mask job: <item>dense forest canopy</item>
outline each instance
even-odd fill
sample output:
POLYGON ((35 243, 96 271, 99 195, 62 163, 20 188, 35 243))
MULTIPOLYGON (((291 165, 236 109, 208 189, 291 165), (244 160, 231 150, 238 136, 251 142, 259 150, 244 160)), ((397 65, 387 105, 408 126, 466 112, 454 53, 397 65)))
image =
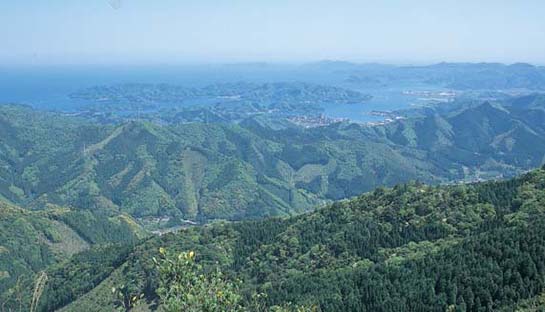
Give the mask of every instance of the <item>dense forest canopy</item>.
POLYGON ((201 0, 197 1, 28 1, 0 1, 0 146, 0 312, 532 312, 545 311, 545 35, 545 1, 314 1, 201 0))
POLYGON ((142 296, 139 306, 152 309, 160 302, 157 292, 159 283, 155 260, 160 258, 163 248, 173 252, 190 251, 205 273, 220 269, 228 280, 241 282, 236 291, 241 297, 240 305, 250 305, 253 294, 263 294, 264 306, 300 305, 308 307, 317 306, 322 311, 443 311, 447 310, 474 311, 509 310, 516 305, 533 306, 545 288, 543 282, 545 274, 545 218, 545 167, 511 180, 447 186, 430 186, 417 182, 398 185, 392 188, 379 188, 350 200, 341 201, 307 214, 294 217, 230 223, 225 222, 187 229, 175 234, 168 234, 146 240, 129 250, 116 248, 85 252, 70 261, 47 270, 51 280, 45 289, 40 308, 47 311, 63 307, 63 311, 108 311, 115 307, 117 302, 111 288, 131 284, 132 293, 142 296), (90 276, 89 283, 81 284, 80 275, 90 276))
MULTIPOLYGON (((26 306, 42 311, 176 310, 183 306, 196 311, 405 311, 478 311, 534 309, 544 300, 545 169, 531 170, 545 163, 545 96, 535 94, 491 100, 465 99, 405 111, 403 116, 373 125, 321 120, 319 126, 305 127, 290 119, 256 116, 203 122, 170 117, 163 111, 148 113, 142 118, 127 117, 114 110, 108 118, 68 113, 39 111, 24 105, 0 105, 0 266, 0 301, 8 311, 26 306)), ((314 91, 324 98, 341 99, 339 105, 366 98, 365 94, 304 84, 237 84, 185 90, 166 85, 129 85, 92 89, 73 97, 141 98, 161 102, 156 91, 163 88, 177 96, 180 92, 195 96, 204 91, 222 95, 229 90, 245 93, 240 108, 266 97, 275 102, 280 93, 284 102, 302 106, 314 91)))
POLYGON ((167 217, 172 225, 179 224, 181 219, 204 222, 216 219, 236 220, 301 213, 331 201, 354 196, 379 186, 415 180, 431 183, 492 179, 512 176, 542 164, 545 147, 545 98, 536 95, 491 103, 462 102, 456 105, 421 110, 413 116, 380 126, 367 126, 338 122, 329 126, 306 129, 283 122, 272 125, 264 119, 250 118, 236 124, 173 123, 164 125, 146 121, 131 121, 113 124, 100 124, 81 118, 38 112, 26 107, 10 105, 0 106, 0 127, 5 135, 0 138, 0 196, 16 204, 33 209, 43 209, 47 203, 83 209, 129 214, 142 222, 167 217))

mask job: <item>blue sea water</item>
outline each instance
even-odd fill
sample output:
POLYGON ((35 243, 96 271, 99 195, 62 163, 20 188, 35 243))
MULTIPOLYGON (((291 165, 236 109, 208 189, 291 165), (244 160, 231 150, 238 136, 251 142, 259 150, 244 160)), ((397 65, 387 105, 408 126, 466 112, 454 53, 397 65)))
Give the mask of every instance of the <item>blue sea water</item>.
POLYGON ((320 72, 304 70, 295 66, 271 66, 258 64, 245 66, 211 65, 194 66, 114 67, 105 66, 9 67, 0 68, 0 103, 16 103, 30 105, 38 109, 61 111, 74 111, 86 104, 85 101, 70 99, 69 94, 91 86, 127 83, 166 83, 193 87, 197 87, 215 83, 246 81, 260 83, 266 82, 295 81, 332 85, 354 89, 374 96, 369 102, 357 104, 333 105, 324 105, 325 116, 337 118, 346 118, 360 122, 380 120, 384 117, 370 116, 370 111, 389 111, 403 109, 422 104, 416 97, 402 94, 403 90, 429 89, 433 86, 403 85, 372 88, 362 88, 343 82, 346 77, 343 73, 320 72))

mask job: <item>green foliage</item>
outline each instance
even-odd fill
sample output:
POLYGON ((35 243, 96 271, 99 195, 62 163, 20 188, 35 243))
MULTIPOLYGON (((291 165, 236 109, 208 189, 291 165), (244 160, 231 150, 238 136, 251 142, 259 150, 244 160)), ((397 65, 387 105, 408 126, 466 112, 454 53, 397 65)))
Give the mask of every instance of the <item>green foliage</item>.
MULTIPOLYGON (((98 285, 105 279, 119 266, 126 260, 130 250, 127 245, 110 244, 112 245, 98 245, 80 253, 74 256, 64 263, 51 266, 47 271, 49 276, 49 280, 43 295, 43 302, 39 307, 41 311, 51 311, 63 307, 75 299, 89 291, 98 285)), ((128 292, 129 288, 120 286, 119 289, 128 292)), ((128 283, 129 287, 133 285, 137 288, 137 282, 128 283)))
POLYGON ((453 180, 468 181, 511 175, 542 163, 545 146, 543 99, 534 97, 511 102, 462 106, 459 110, 438 114, 438 109, 380 127, 339 124, 313 129, 274 127, 254 118, 235 125, 172 124, 162 125, 145 122, 129 122, 114 126, 94 124, 52 113, 40 114, 19 106, 0 106, 0 129, 9 135, 0 137, 0 299, 9 308, 15 308, 20 291, 25 302, 31 303, 34 274, 45 269, 49 278, 37 308, 43 312, 63 308, 86 310, 96 302, 105 303, 97 309, 130 308, 137 302, 145 307, 160 298, 177 305, 182 301, 215 309, 226 303, 249 308, 255 293, 263 295, 258 304, 264 310, 315 307, 324 311, 396 311, 407 307, 419 311, 452 310, 479 311, 513 307, 521 300, 529 302, 543 292, 544 268, 543 260, 545 197, 545 168, 508 181, 440 186, 429 186, 416 182, 386 187, 295 217, 228 223, 220 222, 138 242, 143 235, 133 217, 153 220, 168 216, 170 225, 178 225, 185 218, 205 222, 217 219, 235 220, 288 215, 305 211, 333 199, 349 197, 376 187, 416 178, 429 182, 453 180), (158 274, 152 261, 159 246, 166 246, 174 253, 193 249, 199 256, 198 264, 185 256, 156 258, 173 271, 189 267, 181 281, 177 276, 158 274), (233 292, 225 303, 208 293, 209 304, 200 295, 209 290, 217 291, 222 286, 233 292), (171 292, 167 286, 190 278, 200 287, 184 284, 171 292), (130 246, 130 250, 115 245, 98 246, 112 242, 130 246), (180 299, 188 288, 193 297, 180 299), (7 203, 3 200, 22 205, 26 210, 7 203), (242 282, 231 283, 226 276, 242 282), (51 203, 75 208, 60 208, 51 203))
POLYGON ((111 249, 122 250, 120 246, 95 249, 91 247, 110 242, 121 244, 137 243, 137 234, 126 227, 124 222, 118 222, 113 218, 103 215, 93 215, 87 212, 73 211, 64 208, 50 207, 45 211, 33 212, 0 201, 0 301, 5 301, 8 308, 15 304, 14 288, 22 287, 21 295, 28 299, 32 296, 33 275, 43 270, 48 274, 48 281, 44 289, 42 301, 36 306, 38 311, 48 300, 50 305, 57 307, 93 287, 110 272, 101 260, 113 261, 115 266, 120 265, 108 257, 121 258, 111 254, 111 249), (57 267, 58 263, 63 263, 63 270, 57 267), (94 259, 88 262, 82 260, 87 259, 94 259), (72 260, 63 262, 73 256, 72 260))
MULTIPOLYGON (((274 123, 258 117, 231 124, 124 122, 114 125, 104 125, 51 113, 42 114, 24 107, 4 105, 0 107, 0 126, 8 135, 0 139, 0 195, 14 203, 35 209, 42 209, 51 203, 110 214, 123 212, 137 218, 159 218, 167 216, 179 224, 181 218, 204 222, 220 219, 234 220, 289 215, 304 212, 329 201, 355 196, 381 185, 392 185, 414 179, 432 183, 451 181, 469 182, 511 176, 542 164, 545 147, 544 97, 531 97, 497 103, 461 103, 454 109, 438 108, 426 110, 410 118, 375 127, 341 123, 310 129, 299 128, 284 122, 274 123)), ((265 88, 267 96, 275 94, 274 88, 265 88)), ((302 98, 311 96, 304 92, 302 98)))
POLYGON ((114 242, 131 244, 137 242, 140 236, 144 234, 133 221, 125 216, 112 216, 97 214, 87 211, 71 211, 58 216, 58 219, 73 228, 84 239, 91 244, 98 244, 114 242))
POLYGON ((112 292, 116 299, 115 305, 122 311, 129 311, 137 306, 139 302, 139 300, 143 298, 144 294, 134 293, 139 289, 132 283, 127 284, 123 284, 118 287, 112 287, 112 292))
POLYGON ((534 297, 520 301, 514 305, 508 306, 501 310, 506 312, 510 311, 523 312, 539 312, 544 310, 545 304, 545 293, 542 293, 534 297))
MULTIPOLYGON (((308 214, 284 219, 279 218, 231 223, 217 223, 151 239, 136 247, 116 275, 116 284, 120 285, 139 278, 134 284, 140 287, 135 293, 144 293, 149 302, 167 296, 173 275, 162 281, 151 258, 166 259, 156 252, 160 246, 168 246, 170 273, 177 267, 191 267, 194 273, 183 272, 192 278, 204 275, 199 282, 209 286, 211 278, 220 277, 220 281, 227 282, 226 276, 238 281, 232 289, 239 296, 241 307, 254 311, 266 311, 283 308, 294 310, 301 306, 322 311, 439 311, 454 310, 466 311, 499 310, 538 295, 545 289, 545 261, 544 254, 545 220, 542 215, 545 204, 545 170, 536 170, 518 178, 506 181, 434 187, 415 182, 390 188, 380 188, 352 200, 342 201, 308 214), (193 250, 199 255, 197 264, 188 253, 177 254, 184 250, 193 250)), ((71 306, 78 307, 77 301, 71 306)))
POLYGON ((41 272, 36 280, 35 286, 34 289, 34 293, 33 291, 30 307, 30 312, 34 312, 36 311, 42 295, 46 284, 48 280, 48 276, 45 272, 41 272))
POLYGON ((159 273, 159 285, 157 290, 162 310, 174 312, 181 311, 210 312, 219 311, 286 312, 315 312, 319 311, 317 306, 307 306, 288 303, 273 306, 268 308, 265 301, 267 295, 253 293, 251 300, 244 305, 237 284, 229 281, 217 267, 207 272, 196 261, 196 254, 192 251, 174 254, 162 247, 159 249, 160 259, 154 258, 154 262, 159 273))
POLYGON ((164 310, 168 312, 186 311, 191 312, 211 312, 234 311, 242 311, 241 302, 241 297, 237 292, 237 285, 226 280, 222 273, 217 270, 205 274, 201 266, 196 263, 195 258, 195 254, 193 251, 177 254, 172 254, 162 248, 160 250, 161 258, 155 261, 159 272, 159 286, 157 292, 164 310))

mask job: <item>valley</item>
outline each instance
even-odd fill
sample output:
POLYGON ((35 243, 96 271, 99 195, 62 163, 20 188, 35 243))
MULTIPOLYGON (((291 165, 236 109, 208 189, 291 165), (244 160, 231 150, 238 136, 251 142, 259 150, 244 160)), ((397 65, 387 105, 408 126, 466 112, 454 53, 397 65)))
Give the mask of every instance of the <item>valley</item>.
POLYGON ((4 169, 1 174, 0 194, 11 202, 35 209, 42 209, 47 204, 78 207, 94 210, 127 213, 135 218, 167 216, 201 222, 217 219, 236 220, 301 213, 333 200, 351 197, 379 186, 414 180, 430 183, 472 181, 510 177, 540 165, 543 161, 544 139, 545 101, 542 96, 535 95, 494 103, 460 102, 448 111, 443 105, 420 111, 418 116, 400 119, 379 126, 370 126, 341 122, 313 128, 301 128, 287 121, 281 122, 263 118, 248 118, 237 124, 197 123, 161 125, 150 121, 124 121, 119 123, 101 124, 79 117, 67 117, 57 113, 43 114, 21 106, 3 106, 0 123, 10 139, 2 141, 2 161, 4 169))
MULTIPOLYGON (((451 92, 439 85, 415 87, 395 81, 391 97, 381 98, 379 93, 352 86, 361 82, 341 80, 348 73, 336 71, 330 85, 317 82, 226 83, 187 87, 170 84, 117 84, 86 88, 70 94, 70 109, 52 106, 45 110, 34 105, 0 104, 0 217, 0 301, 7 307, 30 304, 32 286, 38 276, 48 276, 38 311, 109 311, 129 305, 133 311, 154 311, 162 299, 154 258, 180 252, 195 263, 195 274, 221 272, 219 280, 232 290, 240 311, 295 311, 294 306, 311 311, 395 311, 405 306, 424 311, 458 309, 474 311, 536 305, 543 293, 541 247, 543 170, 537 169, 545 162, 545 96, 528 88, 517 92, 495 89, 457 89, 451 92), (486 272, 496 281, 489 292, 479 290, 486 272), (472 267, 473 280, 464 279, 464 266, 472 267), (503 250, 511 256, 499 258, 491 250, 503 250), (496 282, 500 274, 512 274, 508 281, 496 282), (421 102, 396 102, 398 96, 421 102), (403 103, 393 108, 380 101, 403 103), (531 250, 520 247, 522 241, 531 243, 531 250), (356 111, 367 119, 352 118, 356 111), (522 270, 525 264, 536 269, 522 270)), ((321 64, 313 71, 332 73, 321 64)))
POLYGON ((545 312, 545 25, 543 1, 351 1, 210 1, 105 1, 0 1, 0 306, 0 312, 545 312))
POLYGON ((79 311, 109 311, 117 307, 110 288, 131 284, 130 294, 142 294, 143 298, 134 309, 152 310, 158 299, 156 291, 148 286, 157 283, 152 259, 160 258, 166 248, 172 252, 190 250, 206 268, 219 267, 233 280, 241 280, 242 304, 252 310, 251 293, 263 293, 262 307, 280 306, 287 302, 305 306, 318 306, 321 311, 349 311, 360 310, 391 311, 408 307, 425 311, 441 311, 447 309, 479 310, 485 308, 509 311, 517 305, 530 307, 540 300, 544 287, 542 278, 544 274, 543 251, 545 172, 544 167, 511 180, 451 186, 430 186, 416 182, 398 185, 392 188, 380 188, 352 199, 335 203, 300 216, 231 223, 217 223, 209 226, 192 228, 143 241, 128 251, 124 249, 100 250, 101 257, 97 259, 93 249, 47 271, 52 278, 45 291, 41 307, 46 310, 79 311), (81 285, 78 274, 87 274, 92 282, 81 285), (98 271, 88 264, 96 265, 98 260, 103 264, 98 271))

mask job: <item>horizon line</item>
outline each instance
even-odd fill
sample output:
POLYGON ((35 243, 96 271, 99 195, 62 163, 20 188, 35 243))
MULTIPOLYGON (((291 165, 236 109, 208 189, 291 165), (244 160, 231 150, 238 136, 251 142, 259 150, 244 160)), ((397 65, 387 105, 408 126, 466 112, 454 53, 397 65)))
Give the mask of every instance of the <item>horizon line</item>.
POLYGON ((38 68, 57 67, 129 67, 133 68, 138 67, 204 67, 241 66, 291 66, 295 67, 308 65, 331 64, 342 64, 354 66, 376 65, 387 66, 408 67, 431 66, 443 64, 470 64, 474 65, 483 64, 493 64, 509 66, 520 64, 530 65, 536 67, 541 67, 545 66, 545 62, 512 61, 480 60, 469 61, 467 60, 445 60, 439 61, 435 60, 423 61, 386 61, 334 59, 320 59, 316 60, 294 60, 274 61, 268 60, 258 61, 190 61, 158 62, 65 62, 35 63, 29 62, 23 63, 5 62, 7 63, 0 62, 0 68, 21 68, 34 67, 38 68))

